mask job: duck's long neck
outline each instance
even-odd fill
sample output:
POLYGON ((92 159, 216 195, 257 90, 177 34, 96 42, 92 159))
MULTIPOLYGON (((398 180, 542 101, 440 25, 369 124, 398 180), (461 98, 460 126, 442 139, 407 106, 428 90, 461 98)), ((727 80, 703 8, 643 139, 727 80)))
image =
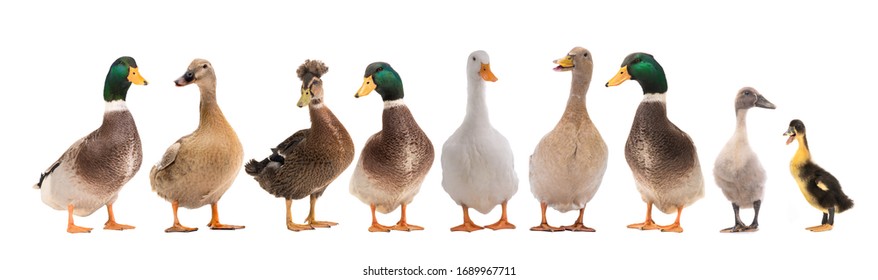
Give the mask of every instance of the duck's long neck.
POLYGON ((311 122, 311 130, 331 130, 335 129, 335 124, 338 123, 337 119, 332 113, 325 105, 320 99, 312 99, 309 105, 309 111, 311 122))
POLYGON ((203 85, 199 85, 200 95, 200 115, 199 130, 203 129, 220 128, 230 128, 230 127, 218 105, 216 98, 216 84, 215 81, 203 85))
POLYGON ((806 138, 803 134, 802 136, 798 137, 797 141, 799 146, 791 162, 791 165, 795 165, 799 166, 804 164, 811 159, 811 155, 809 150, 808 143, 806 138))
POLYGON ((467 85, 468 94, 466 115, 464 121, 465 124, 478 125, 489 125, 490 123, 486 101, 485 90, 485 83, 480 77, 476 76, 477 77, 469 77, 467 85))
POLYGON ((737 117, 736 125, 736 129, 734 134, 738 141, 742 141, 746 143, 748 141, 747 138, 746 118, 748 110, 744 109, 737 109, 736 112, 736 119, 737 117))
POLYGON ((592 74, 592 72, 585 69, 575 68, 572 72, 572 78, 570 90, 565 112, 565 117, 572 117, 578 119, 587 119, 589 118, 586 105, 586 94, 589 88, 592 74))

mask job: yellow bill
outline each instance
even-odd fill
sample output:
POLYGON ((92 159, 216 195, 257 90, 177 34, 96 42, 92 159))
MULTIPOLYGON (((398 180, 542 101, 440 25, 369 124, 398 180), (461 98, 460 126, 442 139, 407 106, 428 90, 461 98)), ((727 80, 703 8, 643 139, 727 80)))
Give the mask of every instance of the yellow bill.
POLYGON ((311 100, 311 95, 310 88, 306 88, 301 90, 301 96, 297 104, 298 107, 301 108, 309 104, 311 100))
POLYGON ((368 95, 369 94, 376 88, 376 86, 371 75, 365 78, 364 77, 364 81, 361 87, 354 96, 357 98, 368 95))
POLYGON ((559 64, 552 70, 560 72, 567 71, 571 70, 574 66, 573 59, 572 61, 572 56, 568 55, 563 58, 557 59, 553 61, 555 64, 559 64))
POLYGON ((630 80, 631 77, 629 73, 628 74, 627 66, 623 66, 617 74, 606 83, 607 87, 611 86, 615 86, 619 85, 628 80, 630 80))
POLYGON ((492 82, 496 82, 498 80, 497 78, 492 72, 490 68, 490 64, 481 64, 481 69, 479 72, 480 76, 486 81, 492 82))
POLYGON ((148 83, 140 74, 137 67, 129 67, 129 74, 127 78, 131 83, 138 85, 147 85, 148 83))

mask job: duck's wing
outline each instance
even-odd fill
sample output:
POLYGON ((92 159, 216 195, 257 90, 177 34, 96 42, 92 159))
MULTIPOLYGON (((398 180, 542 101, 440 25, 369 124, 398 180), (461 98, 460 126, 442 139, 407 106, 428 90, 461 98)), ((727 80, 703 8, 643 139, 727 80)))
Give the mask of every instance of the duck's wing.
POLYGON ((181 138, 167 149, 161 160, 156 164, 155 168, 156 172, 162 170, 173 164, 176 158, 182 143, 183 138, 181 138))
POLYGON ((40 177, 38 183, 37 183, 32 187, 35 189, 40 189, 43 182, 46 177, 47 177, 61 164, 63 156, 56 161, 44 172, 40 174, 40 177))
POLYGON ((40 175, 39 181, 32 187, 36 189, 40 189, 45 179, 54 172, 57 167, 61 165, 61 164, 70 154, 79 152, 80 148, 88 139, 93 133, 85 137, 79 139, 73 144, 53 163, 42 173, 40 175))
POLYGON ((841 188, 840 184, 836 178, 830 173, 815 165, 816 169, 815 175, 808 187, 814 194, 829 192, 840 192, 841 188))
POLYGON ((278 145, 274 150, 273 148, 273 153, 285 158, 292 153, 296 146, 302 142, 306 139, 310 129, 303 129, 296 132, 278 145))

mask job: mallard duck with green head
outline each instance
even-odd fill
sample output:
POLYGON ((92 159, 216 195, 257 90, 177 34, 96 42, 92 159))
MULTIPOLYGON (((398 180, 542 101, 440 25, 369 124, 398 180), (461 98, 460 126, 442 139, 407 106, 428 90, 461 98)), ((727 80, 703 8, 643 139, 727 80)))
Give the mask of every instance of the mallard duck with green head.
POLYGON ((323 228, 338 225, 334 222, 318 221, 315 217, 315 205, 326 189, 352 162, 354 157, 354 146, 350 135, 342 124, 325 104, 322 75, 328 71, 328 67, 322 62, 317 60, 306 60, 297 70, 297 75, 303 81, 298 107, 309 106, 311 127, 297 131, 272 150, 272 155, 260 161, 250 160, 245 166, 245 171, 255 179, 264 190, 277 197, 283 197, 286 201, 286 220, 287 228, 292 231, 309 230, 319 227, 323 228), (301 199, 310 195, 310 212, 306 220, 307 224, 295 224, 292 219, 291 206, 293 200, 301 199))
POLYGON ((626 160, 633 174, 637 188, 647 206, 646 218, 644 222, 630 225, 627 227, 644 230, 659 229, 670 232, 682 232, 680 217, 683 209, 703 197, 704 185, 700 164, 695 147, 691 138, 667 118, 666 95, 668 86, 664 70, 651 54, 637 52, 629 55, 624 59, 619 71, 605 86, 618 86, 628 80, 636 80, 643 90, 643 98, 636 112, 625 148, 626 160), (676 209, 677 217, 673 224, 666 226, 657 226, 652 218, 651 212, 653 205, 668 215, 676 209))
POLYGON ((372 224, 368 231, 377 232, 422 230, 424 228, 407 223, 406 209, 420 189, 422 183, 434 160, 434 149, 430 140, 417 123, 403 100, 404 94, 402 82, 399 75, 388 63, 376 62, 369 65, 366 69, 363 83, 354 97, 366 96, 374 90, 381 95, 384 105, 382 116, 382 130, 370 137, 363 148, 350 183, 350 192, 364 203, 370 205, 372 216, 372 224), (390 227, 379 224, 376 219, 375 210, 385 214, 393 211, 401 205, 401 217, 397 224, 390 227))
POLYGON ((107 205, 108 219, 104 228, 111 230, 133 229, 133 226, 117 223, 114 217, 113 206, 121 189, 138 171, 142 162, 142 147, 133 116, 126 106, 126 97, 131 84, 146 85, 147 81, 142 77, 134 59, 126 56, 118 58, 111 66, 105 80, 103 95, 105 106, 102 125, 94 131, 72 144, 40 177, 34 188, 40 189, 42 202, 57 210, 67 210, 68 214, 67 232, 72 233, 90 233, 91 228, 74 225, 73 214, 82 217, 90 215, 103 206, 107 205))

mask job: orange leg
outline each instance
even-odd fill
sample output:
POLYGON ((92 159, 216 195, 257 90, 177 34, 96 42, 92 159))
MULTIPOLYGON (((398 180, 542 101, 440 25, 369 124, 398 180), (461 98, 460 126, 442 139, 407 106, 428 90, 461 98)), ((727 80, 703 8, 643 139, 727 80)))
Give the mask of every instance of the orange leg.
POLYGON ((534 231, 549 231, 547 232, 563 231, 563 229, 558 227, 553 227, 547 224, 546 213, 548 205, 546 202, 541 202, 541 208, 542 220, 540 225, 538 226, 533 227, 529 230, 534 231))
POLYGON ((174 219, 174 222, 172 227, 166 229, 165 232, 190 232, 198 230, 196 229, 198 228, 193 228, 182 226, 179 221, 177 213, 178 208, 179 204, 177 200, 172 202, 172 207, 174 219))
POLYGON ((211 206, 212 212, 212 216, 211 220, 207 226, 214 230, 230 230, 243 229, 245 226, 233 225, 227 225, 219 223, 218 212, 218 203, 212 203, 211 206))
POLYGON ((316 195, 312 194, 310 197, 310 210, 309 215, 306 220, 307 223, 313 227, 320 228, 328 228, 339 224, 335 222, 325 221, 320 221, 316 220, 315 215, 315 206, 317 199, 316 195))
POLYGON ((510 229, 516 229, 515 225, 512 224, 508 222, 507 217, 507 203, 505 200, 501 205, 502 209, 502 213, 499 221, 493 224, 487 226, 485 227, 489 228, 493 230, 510 229))
POLYGON ((406 216, 406 208, 407 206, 404 202, 401 206, 401 217, 398 223, 392 227, 390 228, 393 230, 404 231, 423 230, 424 228, 420 226, 412 225, 407 223, 406 216))
POLYGON ((468 212, 468 207, 464 205, 462 205, 463 213, 463 224, 460 225, 452 228, 451 229, 452 232, 457 231, 462 231, 471 232, 483 229, 483 227, 474 224, 472 220, 470 218, 468 212))
POLYGON ((93 228, 82 227, 75 225, 73 219, 73 215, 74 207, 72 204, 68 204, 68 223, 67 232, 70 233, 90 233, 92 229, 93 228))
POLYGON ((107 206, 108 214, 108 220, 105 224, 104 230, 120 230, 134 229, 135 227, 130 225, 120 224, 115 221, 114 212, 113 213, 112 203, 105 205, 107 206))
POLYGON ((390 227, 385 226, 378 223, 377 220, 375 212, 376 212, 376 208, 375 204, 370 204, 371 211, 372 217, 372 224, 368 230, 371 232, 388 232, 390 231, 390 227))
POLYGON ((670 225, 666 226, 662 226, 658 227, 660 228, 662 232, 675 232, 679 233, 683 232, 683 228, 680 225, 680 218, 683 207, 678 207, 677 210, 677 216, 674 223, 670 225))
POLYGON ((660 226, 656 225, 651 216, 651 212, 653 204, 649 201, 647 204, 647 209, 646 218, 645 222, 641 223, 632 224, 627 226, 628 228, 644 230, 649 230, 658 229, 659 227, 660 226))
POLYGON ((596 231, 592 228, 591 228, 584 226, 583 222, 584 208, 583 208, 579 210, 579 215, 577 219, 573 225, 569 226, 563 226, 562 229, 570 231, 587 232, 594 232, 596 231))
POLYGON ((315 228, 308 224, 296 224, 293 222, 291 210, 292 200, 290 199, 286 199, 286 224, 288 229, 292 231, 311 230, 315 228))

